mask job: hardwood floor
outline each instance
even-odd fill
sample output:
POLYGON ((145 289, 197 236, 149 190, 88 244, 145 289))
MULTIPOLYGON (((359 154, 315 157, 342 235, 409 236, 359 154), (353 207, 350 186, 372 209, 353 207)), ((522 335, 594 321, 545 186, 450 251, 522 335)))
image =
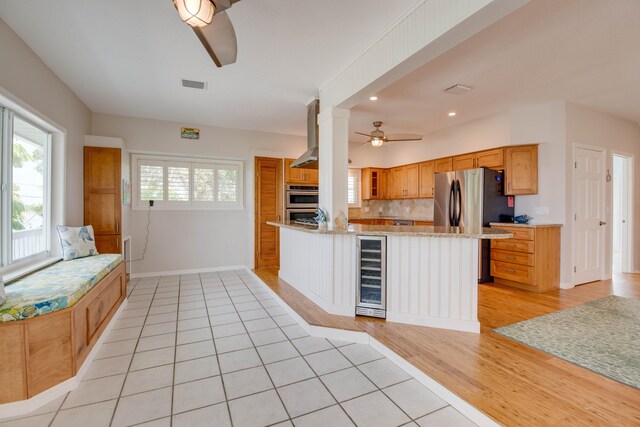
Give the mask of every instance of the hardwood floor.
POLYGON ((420 369, 432 378, 500 423, 507 426, 578 425, 612 425, 623 426, 640 425, 640 391, 494 333, 492 329, 574 306, 613 294, 627 297, 640 298, 640 275, 616 275, 613 280, 590 283, 568 290, 557 290, 539 294, 496 285, 480 285, 479 300, 479 319, 481 323, 481 334, 476 334, 399 324, 371 318, 334 316, 325 312, 285 282, 278 278, 276 269, 253 270, 290 306, 310 324, 366 332, 420 369))

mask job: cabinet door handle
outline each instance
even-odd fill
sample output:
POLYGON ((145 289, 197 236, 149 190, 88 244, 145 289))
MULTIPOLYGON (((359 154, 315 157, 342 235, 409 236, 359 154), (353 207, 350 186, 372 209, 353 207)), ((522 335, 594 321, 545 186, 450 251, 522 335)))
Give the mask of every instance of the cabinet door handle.
POLYGON ((514 256, 506 256, 507 259, 511 259, 515 260, 517 258, 514 256))
POLYGON ((120 222, 116 221, 116 233, 120 232, 119 231, 119 223, 120 222))
POLYGON ((516 270, 512 269, 505 269, 506 272, 512 273, 516 273, 516 270))
POLYGON ((509 181, 507 185, 508 191, 509 193, 511 190, 511 184, 509 181))
POLYGON ((116 247, 119 248, 119 239, 116 239, 116 247))

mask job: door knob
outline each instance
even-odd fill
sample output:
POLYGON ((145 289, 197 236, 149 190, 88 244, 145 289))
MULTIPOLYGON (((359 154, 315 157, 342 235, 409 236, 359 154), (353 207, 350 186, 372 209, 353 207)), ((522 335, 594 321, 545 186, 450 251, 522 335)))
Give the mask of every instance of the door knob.
POLYGON ((600 221, 599 224, 601 226, 606 225, 606 222, 604 221, 600 221))

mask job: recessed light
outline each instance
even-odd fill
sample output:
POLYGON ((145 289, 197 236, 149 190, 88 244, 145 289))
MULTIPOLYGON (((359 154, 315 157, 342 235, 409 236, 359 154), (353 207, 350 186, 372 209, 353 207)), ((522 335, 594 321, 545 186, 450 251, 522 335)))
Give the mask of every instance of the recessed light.
POLYGON ((450 112, 449 111, 448 116, 452 117, 456 116, 456 112, 450 112))
POLYGON ((378 100, 378 97, 377 96, 372 96, 368 98, 372 101, 374 101, 378 100))

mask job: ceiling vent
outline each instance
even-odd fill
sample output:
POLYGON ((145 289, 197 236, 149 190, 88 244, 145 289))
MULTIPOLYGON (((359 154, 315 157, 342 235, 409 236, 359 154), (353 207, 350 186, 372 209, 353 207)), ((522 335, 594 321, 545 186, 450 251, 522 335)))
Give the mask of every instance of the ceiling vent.
POLYGON ((182 86, 186 88, 190 88, 202 90, 206 90, 207 86, 207 83, 205 82, 182 79, 181 82, 182 82, 182 86))
POLYGON ((458 95, 467 93, 471 91, 473 89, 470 87, 459 84, 455 84, 455 85, 449 87, 443 90, 445 92, 449 94, 458 95))

